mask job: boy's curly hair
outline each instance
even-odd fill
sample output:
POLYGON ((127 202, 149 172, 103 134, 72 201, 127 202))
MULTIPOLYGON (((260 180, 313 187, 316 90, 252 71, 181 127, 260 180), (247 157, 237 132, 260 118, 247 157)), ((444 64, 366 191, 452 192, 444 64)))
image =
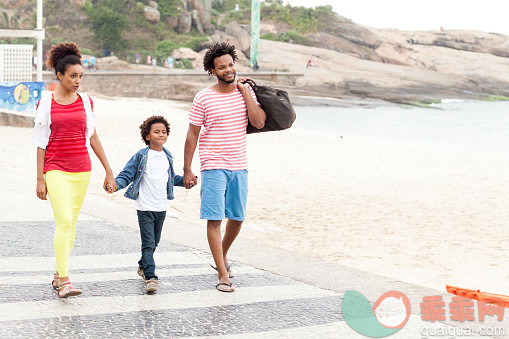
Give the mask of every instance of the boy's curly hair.
POLYGON ((49 69, 53 69, 56 75, 59 72, 64 75, 69 65, 81 65, 81 59, 82 57, 78 47, 75 43, 71 42, 62 42, 57 45, 53 45, 51 49, 47 52, 46 57, 46 64, 49 69))
POLYGON ((206 53, 204 57, 203 64, 205 72, 206 71, 211 75, 214 68, 214 59, 221 56, 229 54, 232 58, 234 62, 238 59, 235 50, 235 46, 229 44, 225 42, 220 43, 216 43, 211 46, 206 53))
POLYGON ((142 140, 144 141, 146 145, 150 145, 150 142, 145 137, 149 135, 151 128, 151 126, 156 123, 161 123, 165 125, 167 133, 168 135, 170 132, 170 126, 166 119, 162 116, 155 116, 155 115, 148 118, 139 126, 142 140))

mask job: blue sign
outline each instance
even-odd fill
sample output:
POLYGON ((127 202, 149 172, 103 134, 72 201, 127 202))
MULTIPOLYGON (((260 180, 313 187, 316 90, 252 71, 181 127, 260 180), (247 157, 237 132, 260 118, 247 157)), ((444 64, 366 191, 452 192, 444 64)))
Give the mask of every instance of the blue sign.
POLYGON ((0 82, 0 108, 22 112, 35 112, 36 106, 41 96, 41 94, 44 88, 44 82, 0 82))

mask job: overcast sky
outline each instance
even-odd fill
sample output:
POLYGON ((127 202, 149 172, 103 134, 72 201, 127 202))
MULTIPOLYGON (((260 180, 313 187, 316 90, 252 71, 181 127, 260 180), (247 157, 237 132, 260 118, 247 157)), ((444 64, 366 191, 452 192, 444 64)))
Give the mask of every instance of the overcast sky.
POLYGON ((431 0, 423 1, 399 0, 284 0, 285 5, 288 1, 292 6, 307 6, 332 5, 334 11, 340 15, 350 19, 356 23, 371 27, 384 28, 395 28, 403 30, 426 30, 453 29, 477 30, 500 33, 509 35, 509 0, 431 0))

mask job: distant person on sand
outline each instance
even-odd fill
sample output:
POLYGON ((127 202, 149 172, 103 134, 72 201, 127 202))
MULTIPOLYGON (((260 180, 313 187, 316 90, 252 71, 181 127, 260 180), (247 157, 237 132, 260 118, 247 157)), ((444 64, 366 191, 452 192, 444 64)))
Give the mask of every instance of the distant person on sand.
POLYGON ((148 54, 146 60, 147 65, 151 65, 152 64, 152 60, 150 54, 148 54))
POLYGON ((167 59, 169 64, 169 68, 172 69, 173 69, 174 65, 174 58, 171 56, 170 55, 167 59))
POLYGON ((90 59, 90 70, 94 71, 95 70, 95 66, 96 58, 97 57, 93 56, 90 59))
POLYGON ((267 115, 260 106, 253 91, 243 78, 236 79, 235 62, 237 58, 235 47, 226 43, 215 43, 205 54, 203 64, 204 70, 217 77, 217 83, 198 92, 193 101, 189 116, 189 126, 184 151, 184 185, 187 189, 198 183, 190 167, 198 141, 201 166, 201 199, 200 218, 207 220, 207 236, 218 274, 217 290, 224 292, 233 292, 235 288, 230 280, 233 276, 227 260, 227 252, 240 231, 242 223, 245 218, 248 188, 248 181, 246 147, 246 129, 248 121, 257 128, 263 128, 267 115), (221 240, 221 223, 224 218, 228 219, 224 236, 221 240))
POLYGON ((98 136, 95 129, 95 116, 92 98, 78 91, 83 74, 80 51, 75 43, 61 43, 48 50, 46 63, 49 69, 53 68, 60 84, 54 93, 44 91, 37 106, 33 139, 33 143, 37 150, 37 179, 36 194, 39 199, 46 200, 49 195, 55 219, 54 246, 56 271, 51 285, 60 299, 81 294, 81 290, 72 286, 69 279, 69 258, 74 244, 77 220, 84 200, 91 176, 91 160, 87 148, 89 144, 106 171, 103 188, 110 193, 116 189, 113 174, 98 136))
POLYGON ((141 58, 139 53, 135 55, 135 63, 138 64, 140 63, 140 58, 141 58))
POLYGON ((155 68, 157 65, 157 59, 155 56, 152 60, 152 66, 155 68))
POLYGON ((312 61, 312 57, 311 56, 308 60, 306 68, 311 68, 313 60, 312 61))

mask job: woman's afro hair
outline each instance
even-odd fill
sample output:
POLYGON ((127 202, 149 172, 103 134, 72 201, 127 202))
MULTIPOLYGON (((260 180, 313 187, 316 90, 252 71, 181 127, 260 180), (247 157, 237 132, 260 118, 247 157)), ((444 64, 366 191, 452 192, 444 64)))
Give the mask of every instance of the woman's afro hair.
POLYGON ((59 72, 64 75, 68 65, 74 65, 78 64, 81 65, 81 54, 78 47, 75 43, 71 42, 62 42, 57 45, 53 45, 51 49, 47 52, 46 57, 46 64, 49 69, 55 70, 55 75, 59 72))
POLYGON ((214 68, 214 59, 221 56, 229 54, 232 58, 234 62, 238 59, 235 50, 235 46, 229 44, 225 42, 220 43, 216 43, 211 46, 206 53, 204 57, 203 64, 205 72, 206 71, 211 75, 214 68))

